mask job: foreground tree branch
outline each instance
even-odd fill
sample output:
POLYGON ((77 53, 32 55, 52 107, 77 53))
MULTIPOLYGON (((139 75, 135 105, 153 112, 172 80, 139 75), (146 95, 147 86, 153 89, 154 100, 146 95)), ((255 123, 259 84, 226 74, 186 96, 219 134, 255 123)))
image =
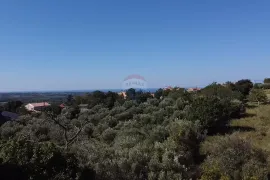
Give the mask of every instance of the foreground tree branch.
POLYGON ((49 118, 64 131, 65 148, 66 151, 70 146, 80 134, 86 125, 90 123, 91 122, 86 119, 85 118, 85 123, 81 124, 81 126, 77 131, 72 137, 68 137, 68 132, 69 128, 62 124, 59 120, 59 116, 57 116, 52 113, 48 113, 49 118))

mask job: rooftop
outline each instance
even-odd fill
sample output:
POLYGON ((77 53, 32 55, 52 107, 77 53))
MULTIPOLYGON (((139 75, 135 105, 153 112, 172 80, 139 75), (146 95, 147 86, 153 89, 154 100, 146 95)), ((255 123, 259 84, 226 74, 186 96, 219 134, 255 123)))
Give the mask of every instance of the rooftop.
POLYGON ((38 103, 29 103, 35 107, 39 107, 50 106, 50 104, 46 102, 42 102, 38 103))

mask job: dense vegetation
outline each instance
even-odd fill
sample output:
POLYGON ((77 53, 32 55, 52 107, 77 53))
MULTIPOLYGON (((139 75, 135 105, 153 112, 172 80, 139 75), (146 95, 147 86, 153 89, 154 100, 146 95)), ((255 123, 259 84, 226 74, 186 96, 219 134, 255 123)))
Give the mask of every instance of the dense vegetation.
POLYGON ((14 172, 6 175, 20 174, 20 178, 31 179, 56 179, 141 180, 147 179, 152 180, 206 179, 212 180, 221 179, 266 179, 268 174, 268 154, 244 138, 236 134, 228 135, 217 140, 209 141, 208 138, 220 134, 227 134, 231 133, 230 123, 233 118, 241 118, 246 116, 245 110, 247 105, 247 100, 260 105, 267 102, 267 97, 262 89, 255 88, 250 80, 241 80, 235 83, 228 82, 223 85, 216 83, 211 84, 200 91, 186 93, 185 89, 175 88, 168 90, 159 89, 153 97, 150 93, 128 89, 126 98, 115 93, 97 91, 81 96, 68 96, 65 109, 61 110, 58 106, 52 106, 41 113, 24 114, 16 121, 7 122, 0 127, 1 146, 0 155, 1 171, 14 172))

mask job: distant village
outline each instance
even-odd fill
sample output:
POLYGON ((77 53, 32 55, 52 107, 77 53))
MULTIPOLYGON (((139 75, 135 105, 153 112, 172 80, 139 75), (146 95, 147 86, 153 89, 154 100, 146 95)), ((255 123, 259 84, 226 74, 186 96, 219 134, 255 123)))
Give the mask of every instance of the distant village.
MULTIPOLYGON (((49 102, 45 101, 42 101, 38 102, 31 102, 23 105, 23 106, 28 113, 39 113, 45 110, 46 108, 51 106, 51 104, 49 102)), ((0 109, 0 124, 5 123, 3 122, 15 120, 19 117, 19 114, 13 112, 5 111, 1 111, 0 109)), ((196 92, 201 90, 202 89, 195 87, 197 88, 189 88, 185 90, 188 92, 196 92)), ((127 98, 127 94, 126 91, 120 91, 122 92, 118 92, 118 95, 123 97, 125 99, 127 98)), ((165 90, 169 90, 170 91, 174 89, 180 89, 180 88, 169 86, 166 87, 161 89, 165 90)), ((57 103, 59 107, 59 108, 63 109, 64 108, 67 106, 65 103, 61 103, 59 102, 57 103)), ((82 109, 87 107, 87 104, 82 104, 78 106, 82 109)), ((15 99, 21 100, 19 95, 16 95, 17 98, 15 99)), ((153 93, 150 94, 152 95, 150 96, 155 97, 155 94, 153 93)), ((5 102, 2 102, 0 105, 2 104, 3 106, 5 103, 5 102)), ((83 94, 81 92, 77 94, 79 95, 83 94)), ((67 96, 67 95, 68 94, 64 95, 67 96)))

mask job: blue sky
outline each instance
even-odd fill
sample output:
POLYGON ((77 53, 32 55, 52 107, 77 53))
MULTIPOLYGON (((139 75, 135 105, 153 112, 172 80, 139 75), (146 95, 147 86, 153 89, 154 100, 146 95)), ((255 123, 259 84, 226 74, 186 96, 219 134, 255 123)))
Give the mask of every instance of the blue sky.
POLYGON ((0 58, 1 68, 0 72, 1 82, 0 91, 63 90, 120 88, 124 78, 131 74, 139 74, 145 77, 150 87, 162 87, 166 85, 191 86, 204 86, 214 81, 223 82, 229 80, 233 81, 243 78, 249 78, 253 80, 261 80, 270 75, 270 10, 270 0, 264 0, 257 1, 251 0, 229 0, 225 1, 209 0, 200 1, 158 0, 103 0, 97 1, 82 0, 78 1, 70 0, 2 0, 0 7, 0 58))

